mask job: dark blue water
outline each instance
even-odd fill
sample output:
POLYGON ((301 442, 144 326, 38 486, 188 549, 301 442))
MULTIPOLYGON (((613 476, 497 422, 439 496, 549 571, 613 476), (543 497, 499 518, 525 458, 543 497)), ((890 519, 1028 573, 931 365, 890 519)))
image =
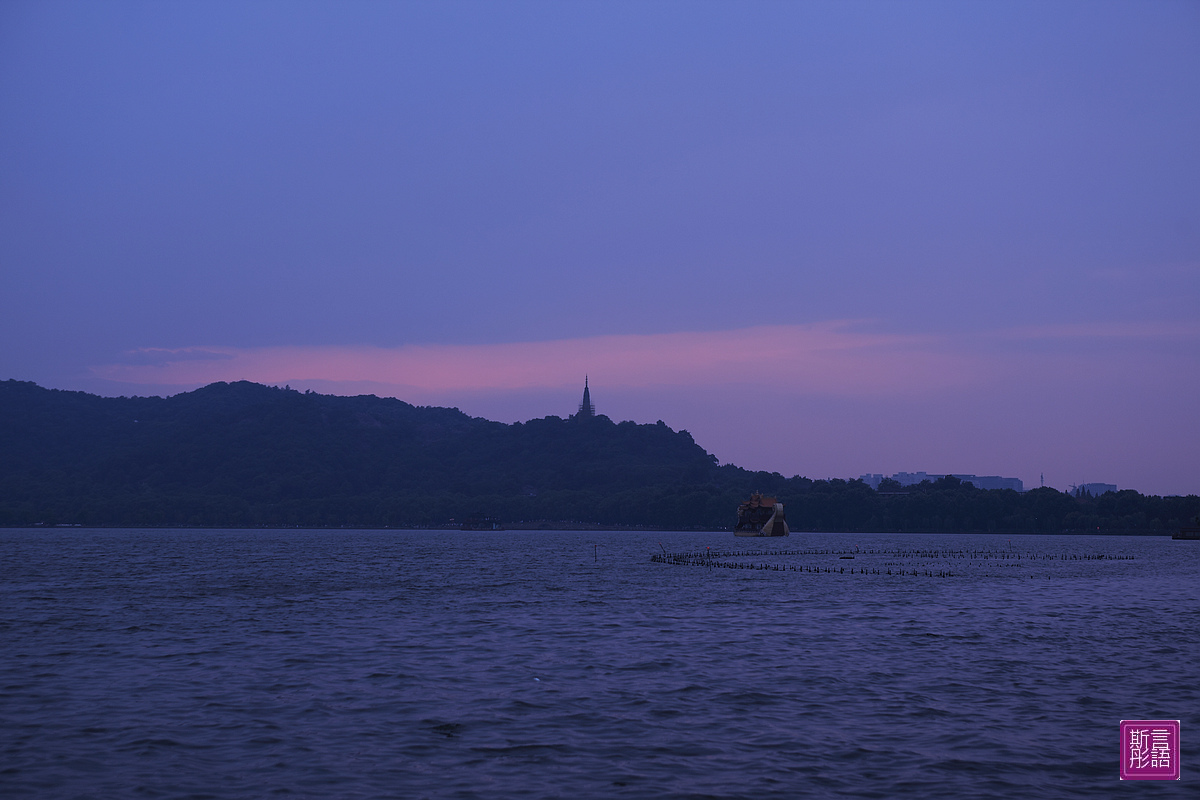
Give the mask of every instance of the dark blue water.
POLYGON ((1114 797, 1132 790, 1117 780, 1120 719, 1182 719, 1182 781, 1152 785, 1156 797, 1200 797, 1200 544, 1163 538, 799 535, 781 540, 736 540, 729 534, 525 532, 179 531, 0 530, 0 796, 41 798, 796 797, 1114 797), (730 550, 717 568, 651 562, 652 553, 707 552, 730 550))

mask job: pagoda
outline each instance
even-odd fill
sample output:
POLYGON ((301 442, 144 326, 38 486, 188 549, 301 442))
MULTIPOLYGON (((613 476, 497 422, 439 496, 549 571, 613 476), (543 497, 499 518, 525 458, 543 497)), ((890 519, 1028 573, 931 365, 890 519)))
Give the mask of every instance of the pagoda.
POLYGON ((576 416, 581 417, 595 417, 595 405, 591 402, 587 376, 585 374, 585 386, 581 403, 578 412, 576 416))

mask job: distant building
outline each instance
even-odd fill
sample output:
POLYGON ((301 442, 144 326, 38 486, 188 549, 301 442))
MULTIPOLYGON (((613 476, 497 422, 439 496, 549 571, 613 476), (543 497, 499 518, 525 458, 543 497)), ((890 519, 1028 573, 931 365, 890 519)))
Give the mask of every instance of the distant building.
MULTIPOLYGON (((1024 492, 1023 483, 1019 478, 1009 478, 997 476, 978 476, 971 474, 949 474, 963 482, 971 483, 978 488, 990 490, 1003 489, 1011 489, 1018 492, 1024 492)), ((891 480, 895 481, 902 486, 911 486, 926 481, 934 482, 948 474, 932 474, 925 472, 899 472, 890 476, 891 480)), ((872 488, 877 489, 886 476, 879 474, 866 474, 859 476, 861 480, 872 488)))
POLYGON ((990 490, 1005 489, 1011 489, 1017 492, 1024 492, 1023 483, 1020 479, 995 476, 955 475, 954 476, 965 482, 970 482, 978 488, 990 490))
POLYGON ((912 473, 906 472, 899 472, 892 475, 891 479, 896 481, 902 486, 909 486, 918 484, 927 481, 934 481, 943 476, 931 476, 925 472, 916 472, 912 473))
POLYGON ((861 480, 873 489, 877 489, 885 476, 881 474, 865 474, 860 476, 859 480, 861 480))
POLYGON ((587 376, 585 374, 585 386, 582 399, 577 416, 582 417, 594 417, 596 413, 594 404, 591 402, 587 376))
POLYGON ((1117 485, 1104 483, 1087 483, 1076 487, 1073 493, 1077 497, 1087 496, 1098 497, 1108 492, 1118 492, 1117 485))

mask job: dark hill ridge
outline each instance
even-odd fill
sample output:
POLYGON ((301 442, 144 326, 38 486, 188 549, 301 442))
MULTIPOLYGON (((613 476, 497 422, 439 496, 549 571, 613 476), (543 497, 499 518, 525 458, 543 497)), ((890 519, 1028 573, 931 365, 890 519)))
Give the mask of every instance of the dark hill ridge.
POLYGON ((245 383, 218 383, 171 397, 104 398, 9 380, 0 384, 0 446, 5 458, 0 470, 0 522, 19 525, 48 519, 89 524, 283 525, 288 524, 429 525, 467 514, 575 518, 588 508, 568 496, 573 493, 614 495, 654 487, 708 483, 717 471, 715 461, 686 434, 662 425, 615 424, 606 417, 548 418, 510 425, 470 417, 455 409, 423 407, 376 396, 339 397, 245 383))
POLYGON ((133 526, 433 526, 470 516, 494 516, 510 523, 523 520, 570 520, 595 524, 683 529, 730 527, 737 504, 755 489, 784 498, 793 531, 1076 531, 1166 532, 1200 514, 1200 498, 1149 498, 1130 491, 1079 500, 1046 488, 1029 492, 983 491, 949 478, 915 487, 906 495, 881 496, 859 481, 817 481, 720 465, 686 433, 658 424, 615 423, 603 416, 548 417, 510 425, 467 416, 455 408, 417 407, 396 399, 323 395, 248 383, 218 383, 170 397, 107 398, 11 380, 0 382, 0 525, 65 524, 133 526))

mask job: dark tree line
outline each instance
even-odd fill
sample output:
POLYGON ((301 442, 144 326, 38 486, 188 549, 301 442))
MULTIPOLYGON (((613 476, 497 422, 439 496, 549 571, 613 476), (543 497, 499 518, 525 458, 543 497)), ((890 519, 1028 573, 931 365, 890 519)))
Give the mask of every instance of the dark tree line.
POLYGON ((455 409, 424 407, 372 396, 342 397, 299 392, 247 383, 217 384, 168 398, 104 398, 10 381, 0 382, 0 525, 71 524, 117 526, 274 526, 393 527, 436 526, 467 517, 495 517, 510 523, 539 520, 676 529, 731 528, 736 506, 754 490, 774 495, 786 502, 789 524, 797 531, 923 532, 937 531, 1166 533, 1200 515, 1200 497, 1146 497, 1130 490, 1080 499, 1051 489, 984 491, 950 477, 904 489, 884 483, 878 493, 859 481, 817 481, 720 465, 686 433, 658 424, 615 423, 605 416, 539 419, 508 425, 470 417, 455 409))

